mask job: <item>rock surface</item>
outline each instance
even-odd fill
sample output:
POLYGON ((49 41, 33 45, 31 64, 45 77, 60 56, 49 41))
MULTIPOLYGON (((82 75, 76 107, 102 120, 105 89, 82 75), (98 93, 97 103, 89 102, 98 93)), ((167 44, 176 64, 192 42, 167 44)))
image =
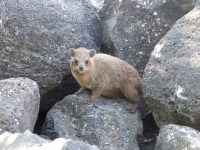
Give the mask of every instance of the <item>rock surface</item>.
POLYGON ((10 79, 0 80, 0 127, 3 131, 16 132, 24 132, 25 130, 29 130, 33 131, 34 126, 38 115, 40 101, 39 88, 36 82, 33 81, 27 78, 8 78, 10 79))
POLYGON ((189 126, 200 130, 200 63, 200 42, 199 44, 200 36, 200 6, 198 6, 178 21, 175 25, 164 37, 156 46, 146 67, 143 78, 143 86, 144 96, 151 109, 158 124, 161 128, 164 125, 171 123, 189 126))
MULTIPOLYGON (((34 80, 39 84, 42 96, 56 87, 63 84, 70 86, 71 81, 65 82, 67 76, 70 74, 68 60, 69 59, 68 50, 71 47, 75 47, 83 46, 89 48, 99 49, 101 42, 101 28, 99 18, 97 13, 95 13, 94 9, 87 4, 84 0, 70 0, 66 1, 60 0, 57 1, 53 0, 49 1, 45 0, 20 0, 16 1, 10 0, 0 1, 0 53, 1 51, 0 60, 0 79, 3 79, 13 77, 24 76, 34 80)), ((48 98, 41 102, 41 107, 48 107, 52 102, 48 98)))
POLYGON ((89 94, 86 92, 79 96, 74 95, 70 95, 66 97, 61 101, 56 104, 48 113, 43 128, 43 134, 47 135, 53 139, 58 137, 62 137, 76 139, 80 139, 87 142, 91 144, 97 145, 100 149, 105 150, 111 149, 114 150, 125 150, 123 149, 139 150, 136 139, 137 134, 141 134, 142 130, 142 124, 137 112, 134 114, 129 112, 132 108, 132 104, 123 100, 112 100, 104 97, 100 97, 95 106, 96 107, 86 104, 88 103, 90 92, 89 94))
POLYGON ((37 135, 31 133, 30 131, 26 130, 23 134, 19 134, 19 133, 12 134, 8 132, 6 132, 0 135, 0 149, 11 150, 27 150, 25 149, 32 150, 100 150, 95 146, 93 146, 85 143, 81 141, 75 141, 68 139, 60 138, 56 139, 53 141, 46 140, 41 138, 37 135))
POLYGON ((197 130, 193 129, 189 127, 176 125, 172 124, 170 124, 165 126, 160 130, 159 137, 158 135, 157 140, 155 150, 199 150, 200 148, 200 132, 197 130))
MULTIPOLYGON (((157 43, 165 34, 171 27, 175 22, 175 21, 181 17, 191 9, 192 9, 196 1, 192 0, 191 1, 175 0, 130 0, 104 0, 104 5, 101 7, 100 12, 103 24, 103 40, 102 51, 108 53, 115 55, 125 60, 137 68, 141 75, 144 70, 146 64, 154 47, 157 43)), ((91 0, 93 1, 97 1, 97 4, 102 4, 103 0, 91 0)))

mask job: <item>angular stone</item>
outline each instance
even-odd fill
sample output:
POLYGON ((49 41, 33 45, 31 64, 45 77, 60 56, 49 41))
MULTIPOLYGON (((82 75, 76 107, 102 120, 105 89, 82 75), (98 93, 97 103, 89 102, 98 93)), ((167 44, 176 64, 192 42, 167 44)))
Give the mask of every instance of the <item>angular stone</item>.
MULTIPOLYGON (((68 61, 69 59, 68 49, 71 47, 83 47, 99 49, 101 44, 101 31, 100 20, 97 14, 92 6, 91 8, 87 2, 80 0, 59 1, 37 0, 20 0, 16 1, 10 0, 0 1, 0 75, 0 79, 23 76, 27 77, 34 80, 39 84, 41 91, 41 96, 45 95, 53 89, 58 87, 62 88, 66 83, 69 87, 71 82, 62 81, 68 77, 70 73, 68 61)), ((41 107, 47 109, 48 106, 53 103, 54 99, 48 98, 41 102, 41 107)))
POLYGON ((199 44, 200 36, 200 6, 194 7, 194 9, 179 20, 177 22, 173 27, 161 40, 155 47, 155 48, 146 67, 143 77, 143 86, 144 96, 151 109, 158 124, 161 128, 164 125, 171 123, 189 126, 200 130, 200 63, 200 42, 199 44))
MULTIPOLYGON (((192 9, 195 4, 195 0, 188 1, 180 0, 118 0, 104 0, 104 4, 100 10, 103 26, 103 40, 102 51, 115 55, 125 60, 137 68, 141 75, 144 70, 145 66, 148 61, 152 51, 157 43, 166 33, 177 20, 190 10, 192 9)), ((103 0, 92 0, 97 2, 97 4, 101 4, 103 0)))
POLYGON ((25 130, 29 130, 33 131, 38 115, 39 108, 40 102, 39 88, 36 82, 33 81, 27 78, 8 78, 10 79, 0 80, 0 127, 3 131, 16 132, 24 132, 25 130))
POLYGON ((176 125, 172 124, 170 124, 165 126, 160 130, 159 137, 158 135, 157 140, 155 150, 199 150, 200 148, 200 132, 197 130, 193 129, 189 127, 176 125))
POLYGON ((41 138, 37 135, 31 133, 31 132, 27 130, 22 134, 18 133, 12 134, 8 132, 6 132, 0 135, 0 149, 13 150, 26 150, 24 149, 33 150, 80 150, 100 150, 95 146, 93 146, 85 143, 81 141, 76 141, 69 139, 60 138, 53 140, 55 141, 46 140, 41 138))
POLYGON ((137 134, 141 134, 142 130, 142 124, 137 112, 136 114, 130 113, 130 110, 132 110, 133 106, 132 104, 124 100, 115 100, 103 97, 99 98, 95 106, 87 105, 90 93, 85 92, 79 96, 74 95, 70 95, 66 97, 61 101, 56 104, 48 113, 43 128, 43 134, 47 135, 53 139, 57 137, 63 137, 75 139, 80 139, 87 142, 91 144, 97 145, 100 149, 105 150, 109 149, 118 150, 130 149, 133 150, 139 150, 136 138, 137 134))

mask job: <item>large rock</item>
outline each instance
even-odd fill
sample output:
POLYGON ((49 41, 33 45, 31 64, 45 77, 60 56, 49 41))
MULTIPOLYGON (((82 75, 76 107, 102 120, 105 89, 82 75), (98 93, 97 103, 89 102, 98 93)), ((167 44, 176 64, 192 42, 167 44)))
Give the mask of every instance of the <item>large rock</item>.
POLYGON ((170 124, 165 126, 160 130, 159 137, 158 135, 157 140, 155 150, 199 150, 200 148, 200 132, 197 130, 193 129, 189 127, 176 125, 172 124, 170 124))
POLYGON ((161 127, 164 125, 171 123, 189 126, 200 130, 200 63, 200 42, 199 44, 200 36, 200 6, 198 6, 178 21, 174 26, 155 47, 150 59, 146 67, 143 78, 143 86, 144 96, 146 100, 153 112, 155 118, 159 126, 161 127))
POLYGON ((151 53, 158 41, 162 38, 175 22, 175 21, 181 17, 191 9, 195 3, 195 0, 186 1, 184 0, 91 0, 93 3, 99 10, 99 5, 100 7, 100 12, 103 24, 103 40, 102 51, 108 53, 115 55, 125 60, 136 67, 138 71, 142 74, 147 63, 151 53), (103 6, 100 5, 105 2, 103 6))
MULTIPOLYGON (((16 1, 10 0, 0 1, 0 53, 1 51, 0 60, 0 79, 12 77, 24 76, 37 81, 40 87, 42 96, 48 91, 52 92, 52 88, 61 87, 61 90, 65 83, 70 86, 71 81, 61 81, 66 79, 70 73, 68 62, 69 57, 68 50, 71 47, 78 47, 83 46, 83 47, 99 49, 101 42, 101 28, 99 18, 97 14, 84 0, 71 0, 65 1, 61 0, 57 1, 53 0, 20 0, 16 1)), ((42 107, 47 107, 52 103, 47 96, 46 101, 41 102, 42 107)), ((68 92, 66 87, 64 87, 66 92, 68 92)))
POLYGON ((27 78, 8 78, 10 79, 0 80, 0 127, 3 131, 16 132, 24 132, 25 130, 29 130, 33 131, 34 126, 38 115, 40 101, 39 88, 36 82, 33 81, 27 78))
POLYGON ((8 132, 6 132, 0 135, 0 149, 3 150, 45 150, 100 150, 95 146, 93 146, 85 143, 81 141, 76 141, 69 139, 60 138, 53 140, 55 141, 46 140, 41 138, 37 135, 31 133, 30 131, 26 130, 23 134, 19 134, 19 133, 12 134, 8 132))
POLYGON ((130 103, 123 100, 112 100, 104 97, 100 97, 95 107, 87 104, 89 99, 89 94, 85 93, 80 96, 72 95, 65 97, 65 99, 59 102, 48 112, 43 129, 43 134, 47 135, 53 139, 57 137, 62 137, 76 139, 80 139, 88 142, 91 144, 97 145, 100 149, 105 150, 111 149, 114 150, 125 150, 123 149, 139 150, 136 139, 136 134, 141 134, 142 130, 142 126, 141 121, 139 118, 138 113, 133 114, 129 112, 133 107, 130 103))

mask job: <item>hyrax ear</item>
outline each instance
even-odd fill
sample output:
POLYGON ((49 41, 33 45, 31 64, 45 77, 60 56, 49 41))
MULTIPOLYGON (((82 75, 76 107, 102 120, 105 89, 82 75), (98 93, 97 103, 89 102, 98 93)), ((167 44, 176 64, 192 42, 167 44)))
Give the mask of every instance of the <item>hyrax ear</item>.
POLYGON ((72 56, 72 58, 75 54, 75 49, 74 48, 70 48, 69 51, 70 56, 72 56))
POLYGON ((90 57, 92 57, 96 54, 96 50, 92 49, 91 49, 89 53, 90 55, 90 57))

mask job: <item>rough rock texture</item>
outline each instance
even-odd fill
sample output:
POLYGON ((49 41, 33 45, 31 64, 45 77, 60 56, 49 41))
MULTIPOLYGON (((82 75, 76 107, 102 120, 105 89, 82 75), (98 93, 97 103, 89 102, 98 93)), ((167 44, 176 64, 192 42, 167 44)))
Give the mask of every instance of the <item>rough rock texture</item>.
POLYGON ((81 141, 76 141, 68 139, 60 138, 56 139, 53 141, 46 140, 41 138, 37 135, 31 133, 30 131, 26 130, 23 134, 19 134, 19 133, 12 134, 8 132, 6 132, 0 135, 0 149, 11 150, 53 150, 100 150, 95 146, 93 146, 85 143, 81 141))
POLYGON ((27 78, 8 78, 10 79, 0 80, 0 127, 3 131, 16 132, 24 132, 25 130, 29 130, 33 131, 34 126, 38 115, 40 101, 39 88, 36 82, 33 81, 27 78))
MULTIPOLYGON (((195 0, 186 1, 184 0, 122 0, 105 0, 100 12, 103 24, 103 40, 102 51, 108 53, 115 55, 125 60, 136 67, 141 75, 143 72, 146 64, 154 47, 157 43, 163 36, 171 27, 175 21, 181 17, 191 9, 195 3, 195 0)), ((96 0, 97 5, 104 0, 101 0, 98 4, 97 2, 100 0, 96 0)))
MULTIPOLYGON (((60 85, 65 84, 69 85, 72 81, 62 82, 70 74, 68 60, 69 59, 68 50, 71 47, 75 47, 83 46, 89 48, 99 48, 101 43, 101 28, 99 18, 97 14, 84 0, 66 0, 68 1, 60 0, 20 0, 16 1, 10 0, 6 0, 0 1, 0 69, 0 79, 12 77, 24 76, 37 81, 41 89, 42 96, 47 92, 60 85)), ((41 102, 42 107, 47 107, 52 101, 47 98, 46 101, 41 102)), ((64 87, 66 91, 66 93, 68 88, 64 87)))
POLYGON ((151 109, 158 124, 161 127, 166 124, 172 123, 177 124, 189 126, 200 130, 200 62, 200 42, 199 44, 200 36, 200 6, 198 6, 178 21, 175 25, 164 37, 156 46, 146 67, 143 78, 143 86, 144 96, 151 109))
POLYGON ((197 130, 193 129, 189 127, 176 125, 172 124, 171 124, 164 126, 160 131, 159 135, 157 138, 156 146, 155 150, 199 150, 200 148, 200 132, 197 130))
POLYGON ((137 150, 139 149, 137 144, 136 137, 137 134, 141 134, 142 130, 142 126, 141 121, 138 117, 138 113, 133 114, 129 112, 132 108, 132 104, 123 100, 112 100, 107 98, 101 97, 99 99, 95 106, 95 107, 87 104, 89 99, 88 93, 85 93, 80 96, 72 95, 65 97, 65 99, 59 102, 48 112, 43 129, 43 134, 47 135, 52 138, 61 137, 79 139, 86 141, 91 144, 97 145, 100 149, 105 150, 111 149, 114 150, 122 150, 126 149, 137 150))
POLYGON ((104 5, 105 0, 85 0, 97 9, 95 10, 99 12, 102 8, 104 5))

